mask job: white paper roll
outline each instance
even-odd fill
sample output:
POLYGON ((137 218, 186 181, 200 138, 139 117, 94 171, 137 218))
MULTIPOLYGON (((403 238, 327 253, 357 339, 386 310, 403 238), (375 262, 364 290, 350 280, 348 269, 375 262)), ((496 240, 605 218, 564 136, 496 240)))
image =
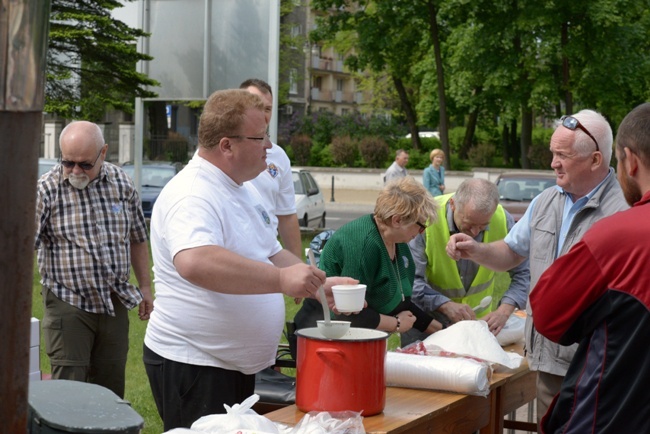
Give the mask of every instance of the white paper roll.
POLYGON ((489 393, 489 378, 491 371, 487 364, 468 359, 418 355, 392 352, 388 352, 385 361, 386 384, 389 386, 437 390, 484 396, 489 393))

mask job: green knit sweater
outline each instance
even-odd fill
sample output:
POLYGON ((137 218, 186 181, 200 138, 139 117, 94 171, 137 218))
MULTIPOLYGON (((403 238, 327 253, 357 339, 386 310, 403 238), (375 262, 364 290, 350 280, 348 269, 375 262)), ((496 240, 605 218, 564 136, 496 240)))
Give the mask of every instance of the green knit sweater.
POLYGON ((391 261, 377 227, 371 215, 365 215, 345 225, 335 232, 325 245, 320 257, 320 268, 324 270, 328 276, 345 276, 354 278, 367 285, 366 296, 368 307, 378 313, 389 314, 402 302, 402 297, 411 298, 415 272, 415 266, 408 244, 404 243, 396 244, 396 262, 391 261), (400 279, 398 284, 398 274, 400 279))

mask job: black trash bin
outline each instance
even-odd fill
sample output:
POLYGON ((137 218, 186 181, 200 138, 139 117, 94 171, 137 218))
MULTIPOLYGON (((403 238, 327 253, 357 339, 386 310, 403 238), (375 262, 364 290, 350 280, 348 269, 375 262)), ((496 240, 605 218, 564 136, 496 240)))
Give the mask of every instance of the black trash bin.
POLYGON ((29 388, 29 434, 91 433, 95 434, 112 433, 136 434, 140 433, 144 425, 144 420, 130 405, 107 388, 93 384, 81 382, 64 380, 31 381, 29 388))

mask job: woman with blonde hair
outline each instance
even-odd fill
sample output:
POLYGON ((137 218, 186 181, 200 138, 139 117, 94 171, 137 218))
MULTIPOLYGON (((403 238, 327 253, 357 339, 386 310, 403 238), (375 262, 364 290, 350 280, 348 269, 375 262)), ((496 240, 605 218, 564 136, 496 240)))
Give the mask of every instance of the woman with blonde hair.
MULTIPOLYGON (((367 285, 366 294, 367 307, 357 314, 342 316, 338 318, 352 322, 353 327, 371 328, 391 332, 405 332, 413 328, 429 334, 442 329, 442 324, 417 307, 411 300, 415 269, 408 242, 424 231, 426 227, 437 219, 437 206, 434 199, 420 183, 410 176, 392 181, 385 186, 378 196, 373 214, 368 214, 346 224, 332 234, 322 250, 319 266, 329 276, 349 276, 367 285)), ((295 318, 296 328, 313 327, 316 321, 309 310, 315 314, 322 310, 315 300, 306 300, 295 318)))
POLYGON ((430 192, 432 196, 438 196, 443 194, 445 189, 444 181, 445 169, 442 163, 444 162, 445 156, 444 152, 440 149, 435 149, 431 151, 430 156, 431 165, 424 169, 423 178, 423 183, 426 189, 430 192))

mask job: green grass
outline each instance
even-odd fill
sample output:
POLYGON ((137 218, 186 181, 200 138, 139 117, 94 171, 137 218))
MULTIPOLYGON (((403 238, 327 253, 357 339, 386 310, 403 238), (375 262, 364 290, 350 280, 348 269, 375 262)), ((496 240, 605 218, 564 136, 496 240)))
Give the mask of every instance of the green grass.
MULTIPOLYGON (((139 320, 136 308, 129 312, 130 321, 129 344, 129 351, 126 370, 126 388, 125 399, 129 401, 136 412, 142 416, 145 422, 145 426, 142 432, 144 434, 159 434, 164 432, 162 422, 158 414, 149 385, 142 360, 142 346, 147 322, 139 320)), ((32 315, 42 321, 43 315, 43 306, 39 281, 40 277, 35 260, 34 265, 32 315)), ((48 374, 52 371, 45 350, 42 334, 41 335, 40 360, 41 372, 48 374)), ((285 297, 286 319, 292 319, 301 305, 296 305, 292 298, 285 297)), ((510 280, 507 273, 500 273, 497 278, 497 287, 501 289, 500 293, 504 293, 510 280)), ((388 348, 392 350, 399 346, 399 335, 391 335, 388 341, 388 348)), ((306 248, 313 237, 313 232, 303 236, 303 247, 306 248)), ((286 375, 295 375, 295 369, 282 369, 286 375)))

